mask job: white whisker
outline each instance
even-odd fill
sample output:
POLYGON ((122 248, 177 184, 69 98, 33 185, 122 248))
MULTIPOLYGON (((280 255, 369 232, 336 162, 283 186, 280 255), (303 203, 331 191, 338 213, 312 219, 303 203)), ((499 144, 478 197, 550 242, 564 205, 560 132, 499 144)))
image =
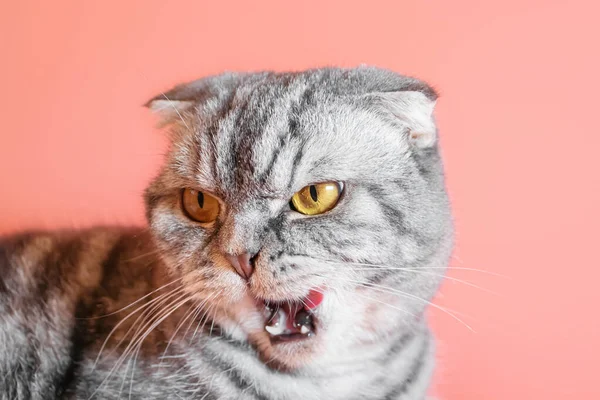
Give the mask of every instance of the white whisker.
POLYGON ((448 309, 445 308, 420 297, 400 290, 395 289, 380 285, 350 279, 342 278, 344 280, 369 288, 383 292, 397 295, 415 299, 423 302, 439 310, 444 312, 462 324, 470 330, 470 331, 475 332, 475 330, 469 325, 448 309))
POLYGON ((108 334, 99 351, 91 371, 95 369, 104 349, 112 335, 119 327, 122 324, 128 319, 136 313, 141 310, 152 305, 154 303, 158 301, 165 296, 167 296, 182 289, 182 287, 178 287, 168 292, 161 295, 139 307, 130 313, 125 317, 118 322, 108 334))
POLYGON ((183 297, 187 297, 175 305, 171 305, 169 309, 160 311, 162 312, 156 316, 153 316, 150 321, 136 331, 136 333, 133 338, 107 375, 88 399, 91 400, 100 389, 108 380, 111 377, 115 370, 121 366, 127 356, 131 353, 132 349, 137 348, 137 346, 142 344, 146 337, 151 333, 153 329, 182 305, 189 300, 189 295, 184 294, 170 304, 177 301, 183 297), (138 338, 138 332, 152 322, 153 320, 155 321, 145 332, 142 336, 138 338))
POLYGON ((77 318, 83 320, 92 320, 104 318, 121 312, 129 308, 158 291, 182 279, 181 277, 163 285, 156 289, 143 296, 126 306, 110 313, 99 316, 97 316, 86 318, 77 318))
POLYGON ((363 268, 358 268, 352 267, 353 270, 397 270, 402 271, 402 270, 425 269, 448 270, 454 270, 473 271, 509 279, 511 277, 494 272, 480 269, 448 266, 432 267, 429 266, 419 267, 412 266, 404 267, 391 266, 383 264, 364 263, 338 260, 332 260, 306 256, 302 256, 309 259, 340 265, 365 267, 363 268))

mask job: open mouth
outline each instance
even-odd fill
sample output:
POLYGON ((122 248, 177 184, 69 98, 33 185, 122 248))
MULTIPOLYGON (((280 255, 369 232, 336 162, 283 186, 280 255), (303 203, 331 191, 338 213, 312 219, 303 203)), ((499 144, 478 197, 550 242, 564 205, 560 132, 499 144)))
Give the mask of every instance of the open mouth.
POLYGON ((302 340, 316 335, 316 318, 313 311, 319 306, 323 299, 322 292, 312 289, 305 298, 299 301, 280 301, 276 302, 268 301, 264 301, 264 311, 266 319, 265 325, 265 329, 269 334, 273 343, 284 341, 302 340))

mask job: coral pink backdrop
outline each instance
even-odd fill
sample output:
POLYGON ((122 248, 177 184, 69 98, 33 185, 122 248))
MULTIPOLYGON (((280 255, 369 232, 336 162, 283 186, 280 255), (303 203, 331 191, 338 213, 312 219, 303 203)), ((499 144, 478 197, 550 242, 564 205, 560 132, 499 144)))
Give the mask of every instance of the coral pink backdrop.
POLYGON ((598 254, 600 189, 600 129, 598 124, 600 9, 596 2, 515 0, 491 1, 188 1, 39 1, 5 2, 0 18, 2 132, 0 136, 0 232, 36 227, 77 227, 100 223, 143 223, 141 192, 159 165, 166 141, 153 126, 155 119, 140 105, 150 97, 176 83, 225 70, 296 69, 324 65, 376 64, 426 79, 441 91, 437 111, 458 233, 453 269, 435 304, 455 311, 475 332, 437 308, 431 315, 440 342, 435 391, 444 400, 545 399, 600 399, 597 373, 600 354, 600 263, 598 254), (496 293, 476 289, 470 283, 496 293))

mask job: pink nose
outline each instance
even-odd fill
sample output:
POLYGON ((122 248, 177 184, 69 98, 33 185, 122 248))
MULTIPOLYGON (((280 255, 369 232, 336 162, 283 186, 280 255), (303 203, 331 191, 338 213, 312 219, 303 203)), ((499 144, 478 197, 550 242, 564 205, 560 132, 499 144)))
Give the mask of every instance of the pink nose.
POLYGON ((226 257, 231 264, 239 275, 243 278, 247 280, 250 278, 254 270, 253 263, 253 256, 247 253, 243 253, 239 255, 226 255, 226 257))

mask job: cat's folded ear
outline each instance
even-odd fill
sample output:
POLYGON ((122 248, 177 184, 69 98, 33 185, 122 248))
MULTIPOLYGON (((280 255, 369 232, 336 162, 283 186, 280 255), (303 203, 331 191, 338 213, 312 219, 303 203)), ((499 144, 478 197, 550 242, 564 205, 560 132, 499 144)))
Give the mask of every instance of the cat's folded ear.
POLYGON ((182 121, 185 125, 185 118, 189 117, 188 113, 198 107, 202 107, 209 99, 220 96, 230 91, 239 83, 244 74, 234 73, 225 73, 217 76, 208 77, 179 85, 166 92, 162 92, 148 101, 144 105, 157 114, 160 118, 159 126, 163 126, 171 124, 178 121, 182 121))
POLYGON ((371 100, 398 120, 403 125, 407 127, 407 140, 414 146, 418 148, 427 148, 432 146, 436 143, 437 131, 433 113, 435 107, 437 96, 432 90, 426 93, 421 91, 401 90, 402 91, 379 92, 369 94, 371 100))
POLYGON ((184 116, 194 105, 194 101, 190 100, 179 100, 173 99, 167 94, 165 93, 150 100, 143 105, 147 107, 157 115, 159 116, 158 128, 160 128, 171 124, 179 119, 184 123, 184 116))

